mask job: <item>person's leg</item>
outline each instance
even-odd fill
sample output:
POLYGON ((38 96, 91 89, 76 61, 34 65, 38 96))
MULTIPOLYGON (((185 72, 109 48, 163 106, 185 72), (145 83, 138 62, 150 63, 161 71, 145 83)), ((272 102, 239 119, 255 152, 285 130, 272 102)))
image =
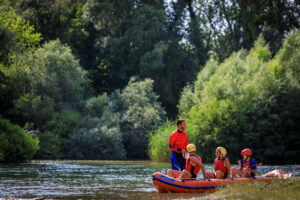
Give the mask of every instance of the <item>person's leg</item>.
POLYGON ((223 179, 225 175, 222 171, 218 170, 216 172, 216 179, 223 179))
POLYGON ((250 177, 251 173, 250 169, 246 168, 247 169, 243 169, 242 171, 242 175, 243 179, 245 177, 250 177))
POLYGON ((213 172, 206 172, 205 175, 206 173, 206 178, 209 179, 215 179, 215 173, 213 172))
POLYGON ((237 168, 232 168, 231 170, 232 178, 237 178, 236 175, 240 176, 241 178, 242 176, 242 170, 241 170, 237 168))
POLYGON ((181 172, 181 171, 170 169, 167 171, 167 175, 172 178, 176 178, 180 176, 181 172))
POLYGON ((177 154, 179 153, 176 154, 177 158, 177 161, 179 164, 181 171, 185 169, 186 161, 186 159, 184 158, 182 153, 177 154))
POLYGON ((171 152, 171 157, 172 169, 174 170, 181 171, 180 165, 177 160, 177 157, 175 152, 171 152))
POLYGON ((178 178, 179 179, 187 178, 191 178, 192 176, 192 175, 189 171, 185 170, 183 170, 178 178))

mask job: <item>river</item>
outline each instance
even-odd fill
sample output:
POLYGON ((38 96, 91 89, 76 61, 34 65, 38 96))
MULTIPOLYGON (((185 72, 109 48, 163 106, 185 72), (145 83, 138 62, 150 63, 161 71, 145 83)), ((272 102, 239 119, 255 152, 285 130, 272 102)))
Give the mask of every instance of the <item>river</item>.
MULTIPOLYGON (((165 173, 170 166, 170 163, 158 163, 147 161, 32 161, 32 162, 16 164, 0 164, 0 198, 15 198, 30 199, 35 198, 58 199, 116 199, 120 200, 125 199, 134 199, 138 200, 143 199, 155 199, 159 200, 170 199, 189 199, 203 196, 203 194, 158 194, 152 183, 152 174, 157 171, 165 173)), ((262 173, 275 169, 282 169, 287 172, 300 176, 300 166, 259 166, 257 172, 262 173)), ((206 164, 205 166, 208 172, 212 170, 212 165, 206 164)), ((201 174, 198 178, 202 178, 201 174)))

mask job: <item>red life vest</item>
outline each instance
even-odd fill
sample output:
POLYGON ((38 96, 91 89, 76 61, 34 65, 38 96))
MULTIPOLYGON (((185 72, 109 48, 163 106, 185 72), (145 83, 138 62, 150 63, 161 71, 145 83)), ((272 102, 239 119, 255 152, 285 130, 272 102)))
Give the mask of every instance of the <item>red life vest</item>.
POLYGON ((244 168, 248 166, 250 166, 250 160, 248 161, 244 161, 243 164, 242 168, 244 168))
POLYGON ((192 174, 196 175, 198 174, 200 170, 200 166, 195 166, 195 167, 190 164, 190 158, 191 156, 196 157, 201 163, 202 161, 202 160, 200 156, 196 155, 193 155, 189 156, 186 160, 186 170, 190 172, 192 174))
POLYGON ((223 159, 219 160, 219 158, 216 163, 216 171, 219 170, 223 172, 223 173, 227 173, 227 168, 225 167, 223 163, 223 159))
POLYGON ((184 131, 178 132, 180 131, 176 130, 175 131, 171 133, 169 140, 169 148, 172 152, 181 153, 181 149, 186 149, 187 144, 188 146, 188 142, 187 133, 184 131))

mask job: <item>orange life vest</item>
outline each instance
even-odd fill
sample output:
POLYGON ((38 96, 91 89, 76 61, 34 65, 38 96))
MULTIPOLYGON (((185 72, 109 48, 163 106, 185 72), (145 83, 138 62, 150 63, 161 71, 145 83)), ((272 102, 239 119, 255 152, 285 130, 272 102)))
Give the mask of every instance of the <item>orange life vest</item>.
POLYGON ((216 163, 216 170, 219 170, 223 172, 223 173, 227 173, 227 167, 225 167, 223 161, 225 160, 221 159, 221 160, 218 159, 216 163))
POLYGON ((198 174, 200 170, 200 166, 195 166, 195 167, 190 164, 190 158, 191 156, 196 157, 201 163, 202 161, 202 160, 200 156, 196 155, 193 155, 189 156, 186 160, 186 170, 190 172, 192 172, 190 173, 196 175, 198 174))

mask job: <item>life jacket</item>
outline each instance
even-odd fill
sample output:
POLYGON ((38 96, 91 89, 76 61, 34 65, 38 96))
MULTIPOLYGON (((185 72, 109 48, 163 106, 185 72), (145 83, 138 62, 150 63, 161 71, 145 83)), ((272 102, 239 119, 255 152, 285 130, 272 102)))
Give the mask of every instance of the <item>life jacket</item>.
POLYGON ((175 131, 171 133, 169 140, 169 148, 172 152, 181 153, 182 148, 183 149, 186 149, 186 147, 188 144, 188 142, 187 133, 184 131, 175 130, 175 131))
POLYGON ((216 170, 219 170, 223 172, 223 173, 227 173, 227 167, 225 167, 223 161, 224 163, 225 158, 220 160, 219 159, 217 160, 216 165, 216 170))
MULTIPOLYGON (((249 166, 252 170, 253 170, 257 169, 257 165, 256 161, 252 158, 251 157, 249 161, 248 161, 245 159, 243 159, 241 165, 242 169, 245 167, 249 166)), ((255 178, 255 173, 251 172, 250 176, 254 178, 255 178)))
POLYGON ((196 175, 198 174, 200 170, 200 166, 192 166, 190 163, 190 159, 192 156, 197 158, 201 163, 202 161, 202 160, 200 156, 196 155, 193 155, 189 156, 186 160, 186 170, 189 171, 193 176, 193 174, 196 175))
POLYGON ((256 165, 257 165, 255 160, 252 158, 251 157, 249 161, 246 160, 248 159, 243 159, 241 165, 242 168, 244 168, 248 166, 250 166, 251 169, 256 169, 257 168, 256 165))
POLYGON ((250 159, 249 161, 245 160, 244 161, 242 165, 242 168, 246 168, 244 167, 250 166, 250 159))

